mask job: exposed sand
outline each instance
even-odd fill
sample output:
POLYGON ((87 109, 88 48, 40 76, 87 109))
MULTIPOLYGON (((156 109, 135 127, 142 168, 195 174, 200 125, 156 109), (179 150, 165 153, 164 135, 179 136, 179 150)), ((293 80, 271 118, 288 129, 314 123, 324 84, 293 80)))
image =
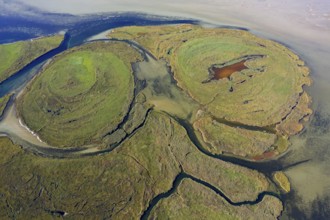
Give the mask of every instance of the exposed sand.
POLYGON ((0 123, 0 133, 5 133, 10 135, 10 134, 14 133, 20 137, 23 140, 36 145, 39 146, 48 147, 48 145, 41 140, 38 136, 21 122, 21 120, 16 117, 16 112, 15 105, 12 104, 12 105, 7 108, 6 111, 5 115, 3 118, 0 123))

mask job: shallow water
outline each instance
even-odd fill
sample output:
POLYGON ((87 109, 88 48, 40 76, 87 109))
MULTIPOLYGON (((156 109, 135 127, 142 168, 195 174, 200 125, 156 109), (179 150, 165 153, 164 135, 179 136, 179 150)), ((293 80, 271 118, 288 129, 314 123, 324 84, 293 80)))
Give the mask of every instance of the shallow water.
MULTIPOLYGON (((185 16, 189 18, 197 18, 210 23, 203 23, 208 26, 231 25, 244 27, 249 29, 260 36, 279 41, 287 45, 302 57, 310 68, 314 83, 308 90, 313 99, 313 109, 315 113, 312 117, 310 122, 302 133, 291 140, 293 144, 290 148, 290 152, 279 160, 284 164, 288 164, 308 158, 309 162, 290 168, 286 172, 292 183, 293 192, 288 197, 282 219, 328 219, 330 212, 330 188, 330 177, 329 173, 330 167, 330 100, 329 96, 330 92, 330 0, 293 0, 289 2, 284 0, 228 0, 216 1, 208 0, 204 1, 198 0, 193 0, 186 4, 186 2, 172 0, 157 3, 157 7, 151 0, 136 1, 132 0, 114 0, 111 5, 105 0, 88 1, 84 0, 78 6, 75 1, 65 0, 59 0, 55 3, 46 2, 41 0, 22 0, 23 2, 46 9, 59 12, 82 13, 106 12, 119 10, 148 12, 156 14, 185 16)), ((169 106, 167 101, 161 104, 155 103, 159 106, 169 106)), ((17 2, 12 0, 10 4, 14 4, 17 2)))
POLYGON ((146 81, 147 87, 142 91, 145 95, 149 103, 153 105, 156 110, 165 112, 167 113, 181 118, 188 119, 193 115, 195 115, 196 110, 198 106, 188 95, 176 86, 173 80, 169 74, 169 70, 165 61, 161 60, 155 60, 151 57, 147 55, 148 61, 138 63, 137 74, 137 78, 146 81))
POLYGON ((217 80, 225 78, 229 78, 234 72, 238 72, 248 68, 245 65, 245 61, 240 61, 240 62, 226 66, 221 68, 213 67, 212 70, 214 72, 214 76, 213 79, 217 80))

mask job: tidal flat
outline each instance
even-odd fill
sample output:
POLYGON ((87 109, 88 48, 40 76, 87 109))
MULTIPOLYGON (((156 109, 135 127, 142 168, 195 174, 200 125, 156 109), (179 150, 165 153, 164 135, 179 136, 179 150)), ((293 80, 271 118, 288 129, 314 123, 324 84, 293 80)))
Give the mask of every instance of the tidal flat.
MULTIPOLYGON (((44 216, 98 217, 120 219, 130 217, 145 219, 157 216, 162 217, 165 208, 168 217, 175 214, 167 200, 184 189, 186 195, 202 186, 203 195, 194 194, 204 202, 204 195, 218 201, 218 205, 208 210, 200 206, 204 210, 193 215, 199 219, 212 210, 211 218, 220 215, 230 218, 242 219, 246 216, 262 216, 267 213, 267 218, 277 219, 282 210, 283 184, 277 184, 278 174, 272 175, 278 168, 265 172, 241 166, 244 161, 267 161, 284 152, 288 146, 288 137, 299 132, 302 128, 293 126, 289 133, 284 127, 299 124, 302 118, 308 119, 311 113, 308 96, 301 87, 310 84, 308 69, 298 56, 280 44, 259 38, 243 30, 208 28, 187 24, 167 26, 133 26, 115 29, 110 32, 107 39, 84 44, 65 51, 52 58, 17 97, 14 104, 7 109, 15 112, 29 132, 42 140, 40 144, 14 133, 6 133, 15 142, 11 144, 7 138, 2 138, 3 145, 18 150, 13 153, 5 151, 4 161, 3 175, 9 177, 3 182, 5 209, 2 215, 15 218, 24 213, 32 218, 44 216), (213 80, 209 68, 229 65, 243 61, 247 68, 239 68, 229 76, 213 80), (266 96, 275 97, 269 108, 259 100, 246 100, 244 93, 237 96, 237 91, 255 92, 254 87, 263 101, 266 96), (230 105, 223 101, 213 104, 220 95, 226 100, 235 102, 243 112, 240 116, 238 108, 235 116, 222 117, 223 111, 229 111, 230 105), (254 119, 245 117, 257 105, 263 107, 254 119), (21 191, 17 192, 9 183, 13 181, 20 184, 21 191), (12 169, 19 172, 14 176, 5 173, 12 169), (71 182, 70 173, 76 173, 76 181, 71 182), (108 168, 100 169, 100 164, 109 164, 108 168), (106 209, 108 202, 112 201, 112 209, 106 209), (230 155, 230 162, 221 154, 230 155), (280 56, 282 60, 274 60, 274 56, 280 56), (254 103, 250 109, 244 105, 254 103), (188 62, 187 57, 192 57, 192 63, 188 62), (276 63, 281 67, 275 72, 276 63), (269 114, 268 108, 276 109, 269 114), (272 119, 269 115, 280 115, 272 119), (195 183, 186 185, 191 179, 195 183), (91 179, 98 181, 87 183, 91 179), (54 180, 59 176, 61 181, 54 180), (87 184, 78 186, 82 182, 87 184)), ((176 214, 184 216, 195 211, 195 204, 176 214)), ((185 196, 184 200, 191 204, 191 198, 185 196)), ((0 130, 8 127, 0 124, 0 130)), ((16 114, 5 114, 10 118, 16 114)))

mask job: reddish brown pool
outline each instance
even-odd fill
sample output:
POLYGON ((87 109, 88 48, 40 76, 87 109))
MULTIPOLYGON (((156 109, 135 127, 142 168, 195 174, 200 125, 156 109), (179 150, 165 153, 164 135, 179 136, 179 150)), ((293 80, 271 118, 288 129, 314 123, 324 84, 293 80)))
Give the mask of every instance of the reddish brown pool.
POLYGON ((225 78, 229 78, 234 72, 238 72, 248 68, 245 64, 246 60, 242 60, 242 61, 223 67, 219 68, 217 67, 213 67, 210 69, 214 72, 212 80, 217 80, 225 78))

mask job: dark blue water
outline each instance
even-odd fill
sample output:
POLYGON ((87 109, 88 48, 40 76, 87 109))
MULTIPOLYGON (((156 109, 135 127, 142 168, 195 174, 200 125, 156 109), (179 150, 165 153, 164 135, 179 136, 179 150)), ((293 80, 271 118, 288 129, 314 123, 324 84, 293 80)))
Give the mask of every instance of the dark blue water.
POLYGON ((114 28, 128 26, 136 25, 140 26, 155 25, 183 24, 184 23, 195 24, 200 21, 194 20, 180 19, 176 19, 165 17, 153 16, 141 14, 131 13, 123 13, 121 14, 117 14, 113 17, 105 16, 100 18, 79 22, 72 27, 69 31, 71 36, 70 47, 72 47, 81 44, 85 40, 90 37, 98 33, 114 28))
POLYGON ((20 17, 6 16, 0 16, 0 44, 13 42, 20 40, 25 40, 37 37, 44 35, 47 35, 55 33, 65 28, 65 25, 55 24, 50 25, 49 23, 41 22, 42 20, 41 18, 40 21, 33 19, 29 19, 20 17))
POLYGON ((99 33, 112 28, 135 25, 159 25, 172 24, 189 23, 193 24, 198 22, 194 20, 178 19, 170 19, 166 17, 150 16, 146 16, 142 14, 126 13, 119 14, 117 13, 113 16, 106 15, 100 16, 93 16, 83 17, 73 24, 62 19, 62 24, 50 25, 45 24, 45 21, 41 22, 31 20, 27 21, 23 19, 14 17, 0 17, 0 24, 4 30, 9 27, 17 31, 15 32, 7 31, 0 31, 0 42, 14 42, 18 40, 24 40, 38 37, 39 32, 32 32, 26 33, 25 29, 19 32, 21 26, 28 27, 32 30, 41 30, 42 33, 52 34, 56 33, 60 30, 67 28, 67 32, 64 40, 61 45, 57 48, 39 57, 9 78, 1 83, 0 84, 0 97, 12 92, 21 87, 31 80, 45 61, 69 48, 80 45, 85 42, 86 39, 99 33))
POLYGON ((37 58, 27 65, 10 77, 4 81, 0 83, 0 97, 2 97, 27 83, 29 81, 33 78, 34 74, 38 72, 37 70, 40 68, 45 61, 59 53, 62 52, 68 48, 68 43, 70 39, 70 35, 66 34, 61 44, 56 48, 37 58))

